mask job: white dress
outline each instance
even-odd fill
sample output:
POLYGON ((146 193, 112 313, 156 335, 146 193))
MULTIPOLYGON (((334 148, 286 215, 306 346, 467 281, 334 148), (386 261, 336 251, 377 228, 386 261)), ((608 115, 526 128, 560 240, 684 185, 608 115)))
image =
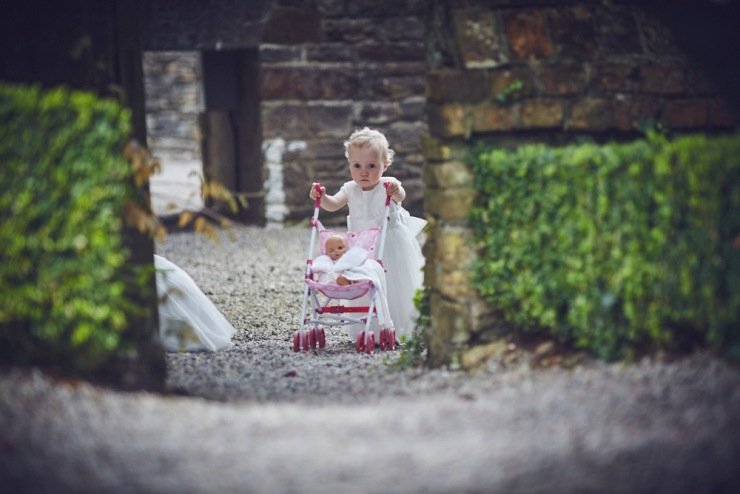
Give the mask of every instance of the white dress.
POLYGON ((214 351, 229 348, 233 345, 231 339, 235 332, 233 327, 205 294, 200 289, 188 274, 178 266, 161 256, 154 254, 154 263, 156 271, 156 282, 161 343, 167 351, 214 351))
MULTIPOLYGON (((425 220, 413 217, 401 206, 391 200, 390 220, 387 231, 382 259, 386 270, 387 292, 390 315, 398 336, 411 334, 414 328, 417 314, 413 301, 414 293, 423 286, 423 274, 424 258, 419 244, 416 238, 426 224, 425 220)), ((340 190, 348 197, 349 214, 347 218, 348 231, 359 231, 369 228, 382 226, 385 208, 386 189, 380 184, 370 191, 364 191, 354 180, 344 183, 340 190)))

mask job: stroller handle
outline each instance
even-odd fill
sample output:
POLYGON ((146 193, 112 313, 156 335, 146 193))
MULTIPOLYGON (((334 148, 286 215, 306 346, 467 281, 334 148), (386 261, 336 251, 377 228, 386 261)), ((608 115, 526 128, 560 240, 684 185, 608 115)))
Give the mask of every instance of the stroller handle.
POLYGON ((385 189, 386 193, 386 198, 385 205, 388 206, 390 205, 391 199, 391 195, 388 191, 389 187, 390 189, 391 183, 389 182, 384 182, 383 185, 385 189))
POLYGON ((314 205, 315 209, 320 207, 321 197, 322 197, 321 184, 319 183, 315 183, 314 185, 314 189, 317 193, 318 194, 315 200, 314 201, 314 205))

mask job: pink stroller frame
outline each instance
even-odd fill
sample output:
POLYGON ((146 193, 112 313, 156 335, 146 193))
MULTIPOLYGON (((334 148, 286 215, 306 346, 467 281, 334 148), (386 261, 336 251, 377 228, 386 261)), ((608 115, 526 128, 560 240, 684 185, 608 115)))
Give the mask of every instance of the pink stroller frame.
MULTIPOLYGON (((372 228, 356 232, 339 232, 326 230, 318 220, 321 196, 317 197, 314 204, 314 211, 311 221, 311 234, 306 263, 304 295, 299 319, 301 328, 293 333, 293 351, 307 350, 325 347, 326 341, 324 326, 334 327, 362 323, 366 327, 356 336, 355 347, 358 352, 375 353, 375 333, 369 329, 373 318, 377 319, 377 297, 381 296, 371 281, 364 280, 341 286, 333 283, 320 283, 315 280, 312 268, 312 257, 317 236, 321 254, 325 254, 325 242, 331 235, 342 235, 350 247, 357 246, 365 248, 381 265, 387 227, 389 222, 391 196, 386 194, 384 221, 381 228, 372 228), (370 306, 357 306, 331 305, 338 300, 354 300, 369 294, 370 306), (312 303, 308 309, 308 300, 312 303)), ((379 338, 380 350, 395 350, 396 344, 395 328, 381 328, 379 338)), ((320 193, 320 184, 315 187, 320 193)))

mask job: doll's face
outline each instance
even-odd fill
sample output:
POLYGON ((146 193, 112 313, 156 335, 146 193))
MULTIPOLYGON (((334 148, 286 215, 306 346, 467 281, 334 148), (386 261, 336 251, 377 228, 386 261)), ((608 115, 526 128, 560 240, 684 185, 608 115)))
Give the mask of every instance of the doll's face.
POLYGON ((325 246, 327 255, 334 261, 338 260, 347 250, 347 245, 344 239, 340 237, 332 237, 327 240, 325 246))
POLYGON ((371 145, 366 145, 361 147, 357 145, 353 145, 348 148, 348 157, 350 168, 351 178, 364 190, 372 190, 379 182, 387 165, 381 159, 381 153, 371 145))

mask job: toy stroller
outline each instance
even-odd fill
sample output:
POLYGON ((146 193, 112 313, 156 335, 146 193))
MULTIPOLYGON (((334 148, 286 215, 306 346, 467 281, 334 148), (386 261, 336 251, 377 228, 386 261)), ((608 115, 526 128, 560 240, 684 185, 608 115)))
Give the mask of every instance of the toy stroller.
MULTIPOLYGON (((299 321, 301 329, 294 332, 293 339, 293 352, 325 347, 326 341, 324 326, 336 327, 357 324, 364 324, 364 330, 357 335, 355 345, 356 351, 373 354, 375 350, 375 335, 370 326, 373 319, 378 319, 377 305, 387 302, 378 298, 384 296, 370 280, 362 280, 346 285, 320 282, 314 272, 312 257, 317 236, 319 240, 320 253, 325 254, 325 242, 330 236, 342 235, 350 247, 361 247, 368 251, 370 257, 381 265, 386 232, 390 217, 390 206, 391 196, 386 194, 384 221, 381 228, 371 228, 357 232, 341 233, 325 229, 318 219, 321 197, 320 195, 315 199, 313 216, 311 222, 311 235, 306 264, 304 293, 299 321), (354 300, 369 295, 369 306, 355 306, 341 305, 341 300, 354 300), (308 309, 309 299, 312 305, 308 309)), ((394 328, 380 328, 379 343, 381 350, 396 350, 396 333, 394 328)), ((317 191, 320 193, 320 185, 316 185, 317 191)))

